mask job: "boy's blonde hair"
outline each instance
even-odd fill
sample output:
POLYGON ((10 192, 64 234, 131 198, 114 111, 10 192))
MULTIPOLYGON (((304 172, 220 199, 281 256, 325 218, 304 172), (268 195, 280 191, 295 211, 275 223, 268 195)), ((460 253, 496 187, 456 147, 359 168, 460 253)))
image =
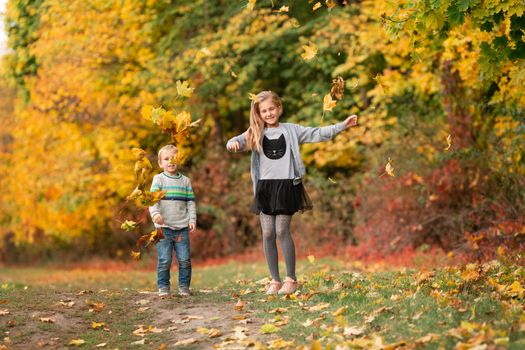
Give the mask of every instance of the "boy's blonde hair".
POLYGON ((260 152, 262 151, 262 138, 264 133, 265 123, 260 115, 259 110, 259 104, 264 101, 270 99, 277 107, 282 109, 282 103, 281 99, 275 92, 271 91, 262 91, 256 95, 256 98, 251 102, 250 119, 250 126, 247 132, 247 144, 250 150, 256 150, 260 152))
POLYGON ((171 144, 168 144, 159 149, 158 154, 158 161, 159 167, 161 164, 162 154, 166 152, 173 151, 176 155, 178 151, 178 150, 176 146, 171 144))

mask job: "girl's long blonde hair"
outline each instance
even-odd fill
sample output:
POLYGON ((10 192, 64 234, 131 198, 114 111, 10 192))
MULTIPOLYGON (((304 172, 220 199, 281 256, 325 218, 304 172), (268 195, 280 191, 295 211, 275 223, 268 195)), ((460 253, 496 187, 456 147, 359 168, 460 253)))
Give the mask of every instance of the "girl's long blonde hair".
POLYGON ((262 151, 262 141, 265 125, 265 123, 261 117, 259 111, 259 104, 264 101, 270 99, 277 107, 282 109, 282 103, 281 99, 275 92, 269 91, 262 91, 256 95, 256 98, 252 100, 251 104, 250 117, 250 126, 247 131, 247 144, 250 150, 256 150, 260 152, 262 151))

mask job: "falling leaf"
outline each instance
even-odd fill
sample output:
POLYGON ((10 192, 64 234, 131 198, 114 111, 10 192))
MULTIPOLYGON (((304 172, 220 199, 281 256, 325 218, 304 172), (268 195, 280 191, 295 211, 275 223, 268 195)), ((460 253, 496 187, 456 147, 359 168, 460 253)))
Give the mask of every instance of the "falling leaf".
POLYGON ((182 83, 179 79, 176 83, 176 87, 177 93, 181 96, 187 97, 191 97, 193 93, 194 89, 195 88, 190 88, 189 85, 188 81, 182 81, 182 83))
POLYGON ((265 325, 261 326, 260 331, 261 333, 266 334, 275 333, 279 331, 279 328, 272 324, 263 324, 265 325))
POLYGON ((328 180, 333 183, 336 184, 338 183, 333 179, 330 177, 328 177, 328 180))
POLYGON ((232 70, 230 70, 230 73, 232 77, 237 78, 237 74, 232 70))
POLYGON ((315 262, 315 256, 311 255, 307 255, 309 256, 307 257, 309 262, 311 263, 309 264, 314 264, 315 262))
POLYGON ((336 5, 333 0, 325 0, 325 2, 329 10, 330 10, 336 6, 336 5))
POLYGON ((249 93, 248 95, 250 100, 254 102, 257 102, 258 100, 257 95, 252 93, 249 93))
POLYGON ((450 134, 449 134, 446 139, 447 143, 447 147, 445 149, 447 152, 451 147, 452 143, 452 139, 450 134))
POLYGON ((140 260, 141 254, 141 252, 140 251, 136 252, 137 251, 131 251, 131 255, 134 260, 140 260))
POLYGON ((126 220, 122 223, 121 228, 122 229, 129 232, 136 228, 138 224, 135 222, 130 220, 126 220))
POLYGON ((247 9, 252 11, 254 9, 256 2, 256 0, 248 0, 247 7, 246 5, 247 9))
POLYGON ((332 98, 330 94, 328 94, 324 96, 323 103, 323 111, 330 111, 336 106, 337 102, 334 100, 332 100, 332 98))
POLYGON ((288 12, 289 10, 289 6, 281 6, 277 12, 288 12))
POLYGON ((313 7, 312 12, 315 11, 321 7, 323 5, 319 2, 317 2, 313 7))
POLYGON ((394 177, 394 169, 391 164, 392 161, 390 157, 389 157, 386 165, 385 168, 386 173, 390 176, 394 177))
POLYGON ((83 339, 75 339, 71 340, 68 344, 69 345, 76 346, 80 346, 86 343, 83 339))
POLYGON ((342 100, 344 93, 344 86, 345 88, 344 79, 340 76, 338 76, 338 77, 332 80, 332 85, 330 93, 332 96, 338 100, 342 100))
POLYGON ((147 153, 143 150, 139 148, 132 148, 131 150, 134 155, 136 159, 136 160, 140 160, 144 158, 146 154, 147 153))
POLYGON ((301 54, 301 56, 304 60, 308 61, 314 59, 312 58, 316 57, 318 50, 316 46, 311 42, 309 42, 309 45, 303 45, 302 47, 305 52, 301 54))

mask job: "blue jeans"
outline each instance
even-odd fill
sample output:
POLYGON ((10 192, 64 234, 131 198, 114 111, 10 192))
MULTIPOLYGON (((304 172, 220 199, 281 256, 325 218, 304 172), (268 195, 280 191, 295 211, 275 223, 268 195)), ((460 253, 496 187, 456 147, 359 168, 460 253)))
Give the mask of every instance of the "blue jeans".
POLYGON ((179 230, 175 230, 168 228, 162 227, 164 238, 157 243, 158 262, 157 271, 157 284, 158 288, 170 288, 170 268, 172 261, 173 252, 175 249, 176 257, 178 262, 179 276, 178 274, 179 287, 183 286, 190 287, 192 268, 191 269, 190 250, 190 245, 188 229, 184 228, 179 230))

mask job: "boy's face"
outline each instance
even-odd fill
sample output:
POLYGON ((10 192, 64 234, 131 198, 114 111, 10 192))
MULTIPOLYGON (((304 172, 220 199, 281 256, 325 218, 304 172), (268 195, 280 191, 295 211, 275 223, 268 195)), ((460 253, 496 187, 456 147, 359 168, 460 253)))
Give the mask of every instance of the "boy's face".
POLYGON ((159 160, 159 164, 160 166, 163 170, 171 175, 176 175, 177 173, 177 165, 170 162, 171 159, 175 157, 177 152, 175 151, 166 151, 161 154, 161 158, 159 160))

